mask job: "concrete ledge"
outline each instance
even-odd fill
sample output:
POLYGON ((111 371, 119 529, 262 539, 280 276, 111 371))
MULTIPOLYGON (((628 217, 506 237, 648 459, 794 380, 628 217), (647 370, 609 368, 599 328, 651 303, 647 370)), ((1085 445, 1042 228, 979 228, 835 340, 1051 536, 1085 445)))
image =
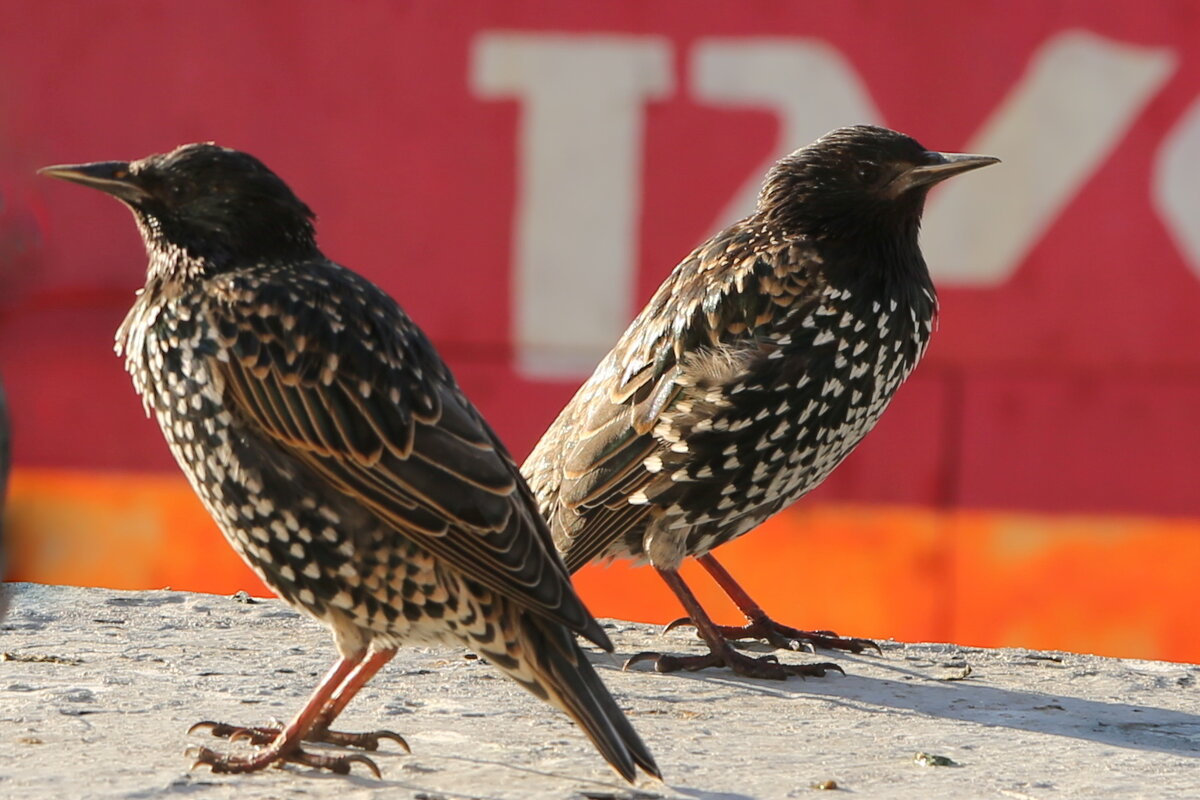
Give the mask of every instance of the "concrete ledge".
MULTIPOLYGON (((227 597, 167 591, 141 593, 13 583, 8 617, 0 625, 0 798, 62 798, 343 798, 769 798, 823 796, 817 787, 831 780, 843 791, 871 798, 1192 798, 1200 796, 1200 666, 1110 659, 1078 654, 976 649, 949 645, 884 643, 881 656, 833 656, 849 674, 781 683, 738 679, 716 671, 673 676, 619 671, 619 660, 595 654, 603 676, 653 750, 668 782, 645 781, 634 790, 621 783, 564 716, 537 701, 481 663, 452 650, 406 648, 352 703, 338 727, 348 730, 394 729, 409 739, 413 755, 389 749, 376 755, 384 780, 359 772, 346 778, 294 767, 245 776, 219 776, 188 766, 187 746, 229 744, 184 731, 201 718, 249 725, 292 715, 334 659, 333 645, 324 629, 274 600, 249 604, 227 597), (953 766, 924 766, 941 757, 953 766)), ((686 630, 662 637, 650 626, 614 621, 609 629, 621 655, 648 649, 695 650, 699 645, 686 630)), ((781 659, 812 659, 811 654, 781 653, 781 659)))

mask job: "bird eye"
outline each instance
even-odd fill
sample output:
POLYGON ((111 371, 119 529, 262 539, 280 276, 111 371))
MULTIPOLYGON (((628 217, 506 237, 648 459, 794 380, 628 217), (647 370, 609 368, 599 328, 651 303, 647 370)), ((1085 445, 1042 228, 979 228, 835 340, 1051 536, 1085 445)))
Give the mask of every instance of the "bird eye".
POLYGON ((865 185, 869 185, 873 184, 878 180, 880 172, 879 168, 876 164, 868 162, 863 162, 858 165, 857 172, 857 177, 860 182, 865 185))

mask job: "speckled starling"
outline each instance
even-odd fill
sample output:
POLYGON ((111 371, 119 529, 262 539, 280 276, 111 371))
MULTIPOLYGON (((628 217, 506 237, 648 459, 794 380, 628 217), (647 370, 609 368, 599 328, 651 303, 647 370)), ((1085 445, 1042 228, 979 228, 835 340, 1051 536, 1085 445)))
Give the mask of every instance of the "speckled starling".
POLYGON ((903 134, 871 125, 838 129, 781 160, 768 174, 754 213, 711 238, 679 264, 544 435, 523 467, 571 572, 592 560, 624 557, 650 563, 680 598, 691 622, 711 649, 707 655, 686 657, 643 652, 629 661, 652 660, 660 671, 725 665, 745 675, 770 678, 822 673, 833 664, 782 665, 773 656, 753 660, 730 647, 729 639, 760 638, 798 650, 801 643, 860 651, 869 641, 785 627, 768 618, 709 552, 744 533, 818 486, 867 434, 927 348, 936 310, 936 295, 918 244, 918 229, 927 191, 942 179, 998 161, 990 157, 932 152, 903 134), (696 556, 748 617, 745 628, 715 626, 677 572, 686 556, 696 556))
POLYGON ((201 723, 216 735, 246 736, 262 749, 247 758, 198 749, 198 761, 222 772, 245 772, 286 760, 346 773, 356 760, 379 772, 364 755, 329 755, 300 748, 302 739, 375 748, 389 733, 345 734, 328 727, 353 696, 404 642, 464 644, 540 698, 566 711, 619 773, 632 782, 637 768, 658 775, 653 759, 585 657, 573 633, 611 650, 611 642, 574 593, 534 499, 504 446, 464 395, 424 334, 392 299, 366 279, 326 259, 316 245, 311 213, 283 181, 251 155, 209 144, 194 144, 139 160, 50 167, 42 173, 108 192, 131 208, 149 253, 147 282, 117 334, 117 345, 149 414, 153 412, 180 467, 232 546, 278 596, 331 628, 340 657, 295 720, 280 729, 201 723))

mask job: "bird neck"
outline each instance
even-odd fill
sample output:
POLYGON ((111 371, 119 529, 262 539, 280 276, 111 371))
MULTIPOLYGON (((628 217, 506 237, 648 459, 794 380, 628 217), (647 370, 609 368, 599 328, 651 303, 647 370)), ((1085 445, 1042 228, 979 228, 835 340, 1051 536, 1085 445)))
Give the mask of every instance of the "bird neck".
POLYGON ((259 251, 242 252, 236 248, 224 246, 217 240, 203 240, 188 244, 179 244, 165 237, 151 225, 142 224, 141 228, 149 260, 148 277, 162 283, 193 280, 252 267, 304 262, 322 257, 312 240, 292 242, 294 246, 265 248, 259 251))
POLYGON ((183 282, 200 278, 214 272, 212 265, 203 258, 194 256, 183 248, 166 242, 152 242, 147 240, 147 253, 149 260, 147 273, 148 281, 152 283, 164 283, 183 282))
POLYGON ((149 274, 167 280, 182 280, 219 274, 258 265, 272 265, 307 261, 321 257, 311 223, 305 219, 270 217, 264 223, 262 215, 232 223, 227 221, 201 223, 191 220, 153 214, 134 208, 134 215, 149 256, 149 274))
POLYGON ((862 231, 859 236, 828 239, 820 247, 826 279, 834 286, 848 290, 857 298, 889 298, 907 306, 923 309, 928 306, 927 313, 932 314, 936 293, 918 242, 918 228, 916 224, 903 226, 885 235, 871 235, 862 231))

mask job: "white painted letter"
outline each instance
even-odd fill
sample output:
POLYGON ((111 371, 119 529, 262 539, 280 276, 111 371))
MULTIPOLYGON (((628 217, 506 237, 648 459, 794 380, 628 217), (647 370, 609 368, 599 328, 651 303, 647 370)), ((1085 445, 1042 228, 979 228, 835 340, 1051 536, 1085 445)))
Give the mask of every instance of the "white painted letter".
MULTIPOLYGON (((965 151, 999 156, 1006 163, 949 183, 931 197, 923 228, 924 252, 940 285, 990 286, 1003 283, 1075 194, 1115 147, 1136 115, 1171 74, 1176 59, 1168 50, 1119 44, 1084 31, 1068 31, 1047 41, 1033 59, 1028 70, 965 151)), ((749 39, 709 39, 696 44, 692 79, 697 97, 713 105, 770 107, 782 122, 778 157, 841 125, 880 121, 881 117, 851 66, 825 43, 809 40, 749 39)), ((770 160, 757 169, 718 218, 715 230, 750 212, 770 160)), ((922 130, 907 131, 931 147, 955 150, 923 136, 922 130)))
POLYGON ((638 223, 640 216, 644 106, 648 100, 665 97, 672 89, 671 45, 663 38, 639 36, 490 33, 479 36, 474 46, 471 80, 473 90, 486 99, 515 98, 522 103, 513 265, 515 341, 518 371, 530 376, 550 378, 587 375, 617 339, 633 313, 638 223))
POLYGON ((923 228, 923 248, 935 280, 941 285, 994 286, 1005 281, 1122 138, 1139 111, 1172 73, 1176 59, 1169 50, 1120 44, 1087 32, 1067 31, 1049 40, 1035 56, 1023 77, 965 150, 1000 157, 1004 163, 950 182, 931 197, 923 228))
POLYGON ((1183 115, 1180 122, 1172 129, 1163 143, 1155 162, 1152 191, 1155 204, 1174 240, 1193 272, 1200 278, 1200 98, 1183 115))
POLYGON ((880 115, 854 68, 838 52, 823 41, 813 39, 725 38, 700 40, 691 53, 691 87, 698 100, 715 107, 766 108, 780 117, 780 135, 775 154, 758 166, 713 223, 714 232, 753 212, 763 177, 776 160, 839 126, 864 123, 879 123, 880 115))

